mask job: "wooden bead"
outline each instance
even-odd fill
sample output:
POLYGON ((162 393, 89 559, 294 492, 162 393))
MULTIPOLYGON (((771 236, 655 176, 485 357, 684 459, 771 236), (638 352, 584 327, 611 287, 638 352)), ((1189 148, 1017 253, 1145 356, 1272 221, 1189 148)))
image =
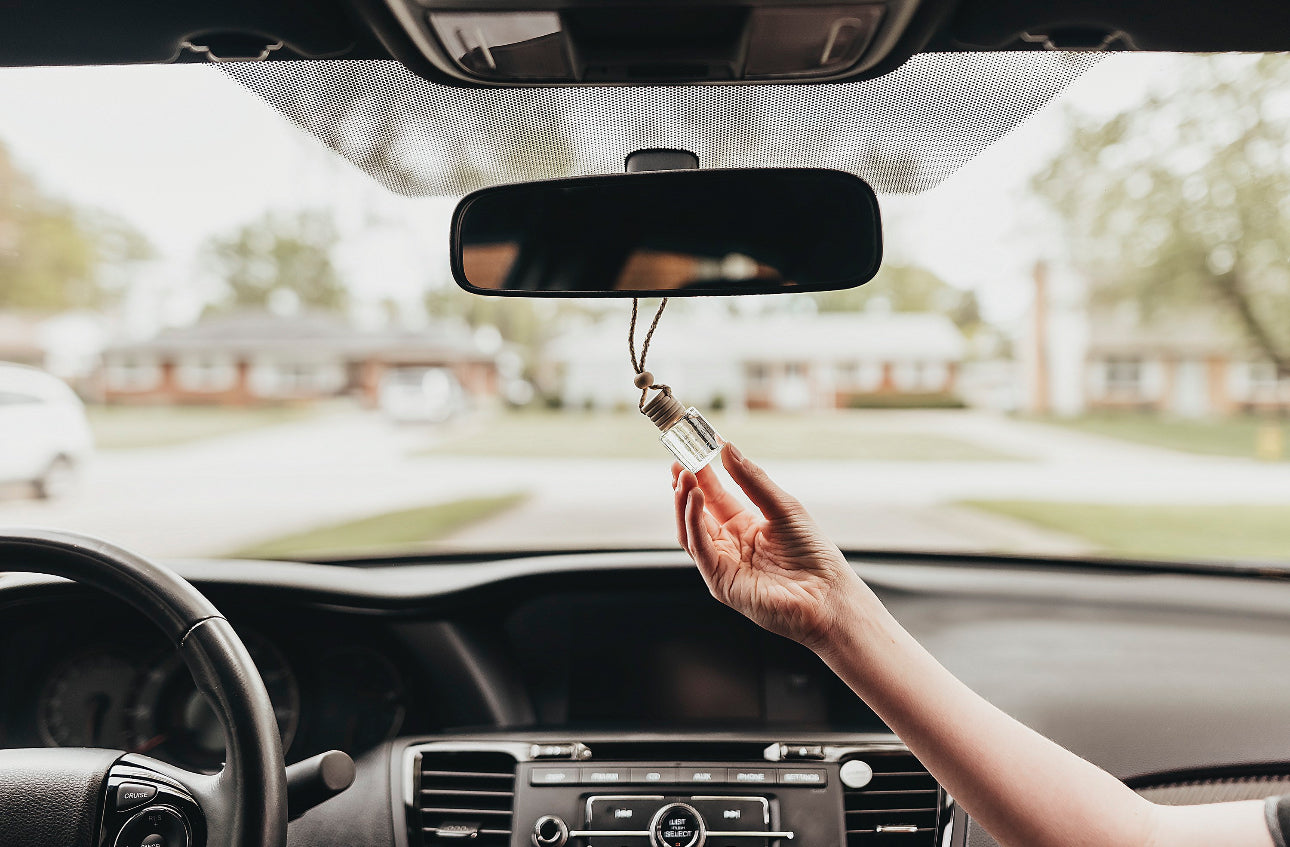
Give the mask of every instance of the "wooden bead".
POLYGON ((648 371, 643 371, 634 376, 633 383, 637 389, 646 389, 654 383, 654 376, 648 371))

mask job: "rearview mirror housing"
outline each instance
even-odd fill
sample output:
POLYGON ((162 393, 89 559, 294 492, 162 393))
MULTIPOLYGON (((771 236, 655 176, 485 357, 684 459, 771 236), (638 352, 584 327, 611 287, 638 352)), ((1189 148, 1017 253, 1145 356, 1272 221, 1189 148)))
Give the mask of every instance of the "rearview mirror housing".
POLYGON ((860 286, 877 274, 882 254, 881 225, 877 199, 869 184, 849 173, 822 169, 734 169, 654 171, 557 180, 493 187, 470 194, 459 203, 452 220, 451 257, 454 279, 469 292, 486 295, 534 297, 618 297, 738 295, 831 290, 860 286))

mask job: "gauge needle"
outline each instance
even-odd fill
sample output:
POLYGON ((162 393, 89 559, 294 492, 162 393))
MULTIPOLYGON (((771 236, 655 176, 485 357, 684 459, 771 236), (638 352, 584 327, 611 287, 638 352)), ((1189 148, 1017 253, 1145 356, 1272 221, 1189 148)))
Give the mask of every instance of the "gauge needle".
POLYGON ((167 735, 163 733, 155 736, 149 739, 136 747, 133 752, 142 754, 150 751, 166 741, 167 735))

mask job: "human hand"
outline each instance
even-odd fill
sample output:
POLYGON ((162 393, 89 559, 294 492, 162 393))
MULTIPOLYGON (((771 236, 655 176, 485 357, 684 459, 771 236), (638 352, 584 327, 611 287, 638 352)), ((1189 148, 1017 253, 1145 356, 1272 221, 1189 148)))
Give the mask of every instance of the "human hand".
POLYGON ((749 509, 723 487, 710 465, 693 474, 675 463, 672 468, 675 514, 679 543, 696 563, 713 596, 769 631, 790 638, 818 652, 828 648, 830 633, 847 613, 858 614, 857 606, 868 591, 835 544, 826 537, 798 501, 779 488, 761 468, 747 459, 729 442, 722 449, 723 466, 757 508, 749 509))

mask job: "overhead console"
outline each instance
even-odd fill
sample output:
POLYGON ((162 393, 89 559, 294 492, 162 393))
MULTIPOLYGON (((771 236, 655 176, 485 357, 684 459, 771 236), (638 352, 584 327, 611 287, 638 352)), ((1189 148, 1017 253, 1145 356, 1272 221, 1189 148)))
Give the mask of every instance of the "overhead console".
POLYGON ((793 0, 750 0, 696 4, 613 4, 555 0, 532 0, 522 8, 456 0, 385 0, 414 45, 440 71, 462 81, 491 85, 590 85, 660 83, 814 82, 852 79, 871 71, 892 54, 922 4, 919 0, 888 0, 861 2, 804 3, 793 0))
POLYGON ((408 745, 399 760, 404 791, 399 813, 405 821, 409 847, 432 847, 462 842, 484 847, 856 847, 863 845, 934 847, 940 843, 948 817, 938 784, 896 738, 877 735, 843 740, 817 738, 782 742, 694 736, 675 741, 460 738, 408 745))

